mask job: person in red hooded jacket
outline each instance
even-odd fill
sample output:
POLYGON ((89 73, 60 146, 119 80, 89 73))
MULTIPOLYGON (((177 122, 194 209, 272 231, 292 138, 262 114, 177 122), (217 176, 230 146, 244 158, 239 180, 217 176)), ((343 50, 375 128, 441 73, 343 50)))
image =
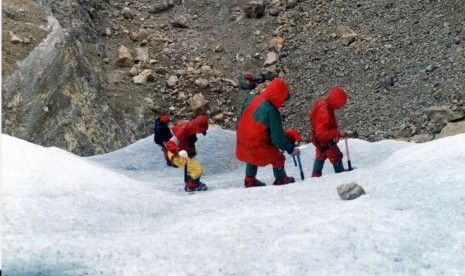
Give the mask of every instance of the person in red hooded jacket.
POLYGON ((333 165, 335 173, 339 173, 345 171, 342 161, 343 155, 338 146, 337 145, 339 138, 343 138, 347 137, 347 133, 344 129, 339 129, 335 114, 335 110, 344 107, 347 101, 347 93, 340 87, 337 86, 332 89, 327 97, 316 101, 311 110, 309 115, 312 128, 312 132, 310 132, 309 139, 316 147, 316 155, 312 172, 312 177, 321 177, 325 160, 328 158, 333 165))
POLYGON ((250 95, 244 100, 237 125, 236 136, 236 158, 241 161, 246 162, 246 166, 244 183, 246 188, 267 185, 256 178, 258 166, 265 166, 271 164, 273 168, 273 173, 275 178, 274 185, 282 185, 295 182, 295 178, 287 176, 284 166, 285 158, 281 150, 293 155, 299 155, 300 151, 295 145, 286 138, 283 128, 282 119, 279 110, 284 104, 289 97, 287 84, 281 79, 275 77, 268 85, 260 95, 250 95))
POLYGON ((200 115, 190 121, 181 122, 172 128, 173 135, 165 145, 168 151, 168 156, 173 164, 180 168, 184 168, 186 164, 187 178, 185 184, 185 192, 198 191, 203 191, 207 190, 207 186, 204 183, 200 182, 200 178, 203 172, 203 165, 192 158, 197 154, 195 144, 197 140, 197 134, 201 133, 205 136, 208 129, 208 118, 204 115, 200 115))

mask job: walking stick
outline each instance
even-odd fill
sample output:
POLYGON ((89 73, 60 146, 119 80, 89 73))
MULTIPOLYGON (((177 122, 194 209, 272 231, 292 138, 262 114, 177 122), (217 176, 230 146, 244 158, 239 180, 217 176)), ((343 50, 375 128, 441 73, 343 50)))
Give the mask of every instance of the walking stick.
POLYGON ((348 141, 346 137, 345 140, 345 145, 347 158, 348 168, 349 171, 353 170, 351 163, 349 149, 348 145, 348 141))
MULTIPOLYGON (((297 159, 300 172, 301 178, 303 180, 304 180, 304 176, 301 162, 300 155, 297 155, 297 159)), ((296 158, 293 154, 292 156, 295 166, 297 166, 296 158)))
MULTIPOLYGON (((301 162, 300 155, 301 154, 297 155, 297 159, 299 167, 300 172, 301 180, 304 180, 304 175, 301 162)), ((295 162, 295 159, 294 160, 295 162)))
POLYGON ((187 183, 188 181, 187 165, 187 163, 188 159, 185 159, 184 170, 184 182, 187 183))
POLYGON ((295 156, 292 156, 295 166, 297 166, 297 164, 295 156))

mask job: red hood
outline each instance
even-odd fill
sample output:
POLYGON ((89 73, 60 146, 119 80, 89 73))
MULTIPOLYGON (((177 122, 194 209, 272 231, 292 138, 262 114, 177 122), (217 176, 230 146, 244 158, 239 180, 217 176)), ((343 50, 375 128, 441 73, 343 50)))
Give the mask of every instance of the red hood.
POLYGON ((347 94, 343 89, 339 87, 335 87, 329 94, 325 100, 329 108, 335 109, 339 109, 345 106, 345 105, 347 101, 347 94))
POLYGON ((159 117, 159 121, 162 123, 167 124, 170 122, 170 117, 168 115, 164 115, 159 117))
POLYGON ((185 130, 188 135, 199 134, 207 131, 208 129, 208 120, 206 116, 204 115, 199 115, 194 119, 188 122, 185 127, 185 130))
POLYGON ((278 108, 282 107, 286 99, 288 98, 289 94, 287 85, 284 81, 284 80, 277 78, 275 78, 270 82, 266 88, 261 94, 264 98, 268 100, 277 108, 278 108))

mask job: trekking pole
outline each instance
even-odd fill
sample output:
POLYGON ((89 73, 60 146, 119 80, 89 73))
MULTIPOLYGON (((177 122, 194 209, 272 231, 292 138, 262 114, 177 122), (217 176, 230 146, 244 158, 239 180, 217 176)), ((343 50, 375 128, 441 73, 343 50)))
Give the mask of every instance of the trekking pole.
POLYGON ((188 181, 187 165, 187 163, 188 159, 185 159, 184 170, 184 182, 187 183, 188 181))
MULTIPOLYGON (((301 158, 300 160, 300 155, 301 154, 297 155, 297 159, 299 167, 300 172, 301 180, 304 180, 304 175, 302 167, 301 158)), ((295 159, 294 160, 295 162, 295 159)))
POLYGON ((351 163, 348 144, 347 136, 345 139, 345 145, 347 158, 348 168, 349 171, 353 170, 351 163))
POLYGON ((295 166, 297 166, 297 164, 295 156, 292 156, 295 166))

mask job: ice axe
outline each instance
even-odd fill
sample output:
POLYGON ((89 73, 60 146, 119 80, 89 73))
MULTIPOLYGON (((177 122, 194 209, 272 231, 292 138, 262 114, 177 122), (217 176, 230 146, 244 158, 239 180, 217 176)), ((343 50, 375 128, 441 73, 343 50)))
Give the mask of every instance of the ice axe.
POLYGON ((353 170, 351 163, 349 149, 348 145, 348 141, 346 137, 345 140, 345 146, 347 158, 348 168, 349 171, 353 170))
POLYGON ((185 156, 180 154, 179 153, 179 157, 183 158, 185 160, 184 167, 184 182, 187 183, 189 179, 188 178, 188 172, 187 168, 188 160, 187 152, 186 154, 184 150, 185 156))
POLYGON ((189 157, 187 152, 184 150, 180 150, 177 154, 177 156, 183 159, 184 159, 185 163, 184 164, 184 179, 185 183, 187 183, 189 179, 188 172, 188 167, 187 169, 189 157))
MULTIPOLYGON (((287 139, 292 143, 294 143, 294 146, 300 149, 302 147, 298 147, 299 142, 302 141, 302 138, 299 132, 300 131, 298 131, 294 129, 286 129, 284 132, 287 139)), ((301 154, 297 155, 297 162, 295 157, 293 154, 292 157, 295 165, 296 167, 298 162, 298 164, 299 168, 302 181, 303 179, 304 181, 304 176, 301 162, 300 155, 301 154)))
MULTIPOLYGON (((302 180, 304 180, 304 175, 303 171, 302 166, 300 155, 301 154, 297 155, 297 160, 299 168, 301 179, 302 180)), ((294 160, 295 162, 295 159, 294 160)))
POLYGON ((304 175, 301 162, 300 155, 297 155, 297 162, 296 160, 296 156, 292 155, 292 156, 295 166, 298 166, 299 168, 301 179, 304 180, 304 175))
MULTIPOLYGON (((301 179, 302 180, 306 179, 305 178, 303 170, 301 160, 300 155, 301 154, 297 155, 297 161, 299 168, 301 179)), ((304 145, 298 147, 300 150, 306 148, 306 146, 304 145)), ((293 156, 294 160, 294 162, 296 161, 295 156, 293 156)))
MULTIPOLYGON (((304 175, 302 167, 301 158, 300 160, 300 155, 301 154, 297 155, 297 163, 296 160, 296 156, 292 155, 292 156, 295 166, 298 166, 299 168, 301 179, 302 180, 304 180, 304 175)), ((304 148, 304 146, 300 146, 302 147, 298 147, 299 149, 304 148)))
POLYGON ((187 183, 188 181, 187 166, 187 159, 184 161, 186 161, 184 165, 184 182, 187 183))
POLYGON ((295 166, 298 166, 296 160, 295 156, 292 156, 294 163, 295 166))

